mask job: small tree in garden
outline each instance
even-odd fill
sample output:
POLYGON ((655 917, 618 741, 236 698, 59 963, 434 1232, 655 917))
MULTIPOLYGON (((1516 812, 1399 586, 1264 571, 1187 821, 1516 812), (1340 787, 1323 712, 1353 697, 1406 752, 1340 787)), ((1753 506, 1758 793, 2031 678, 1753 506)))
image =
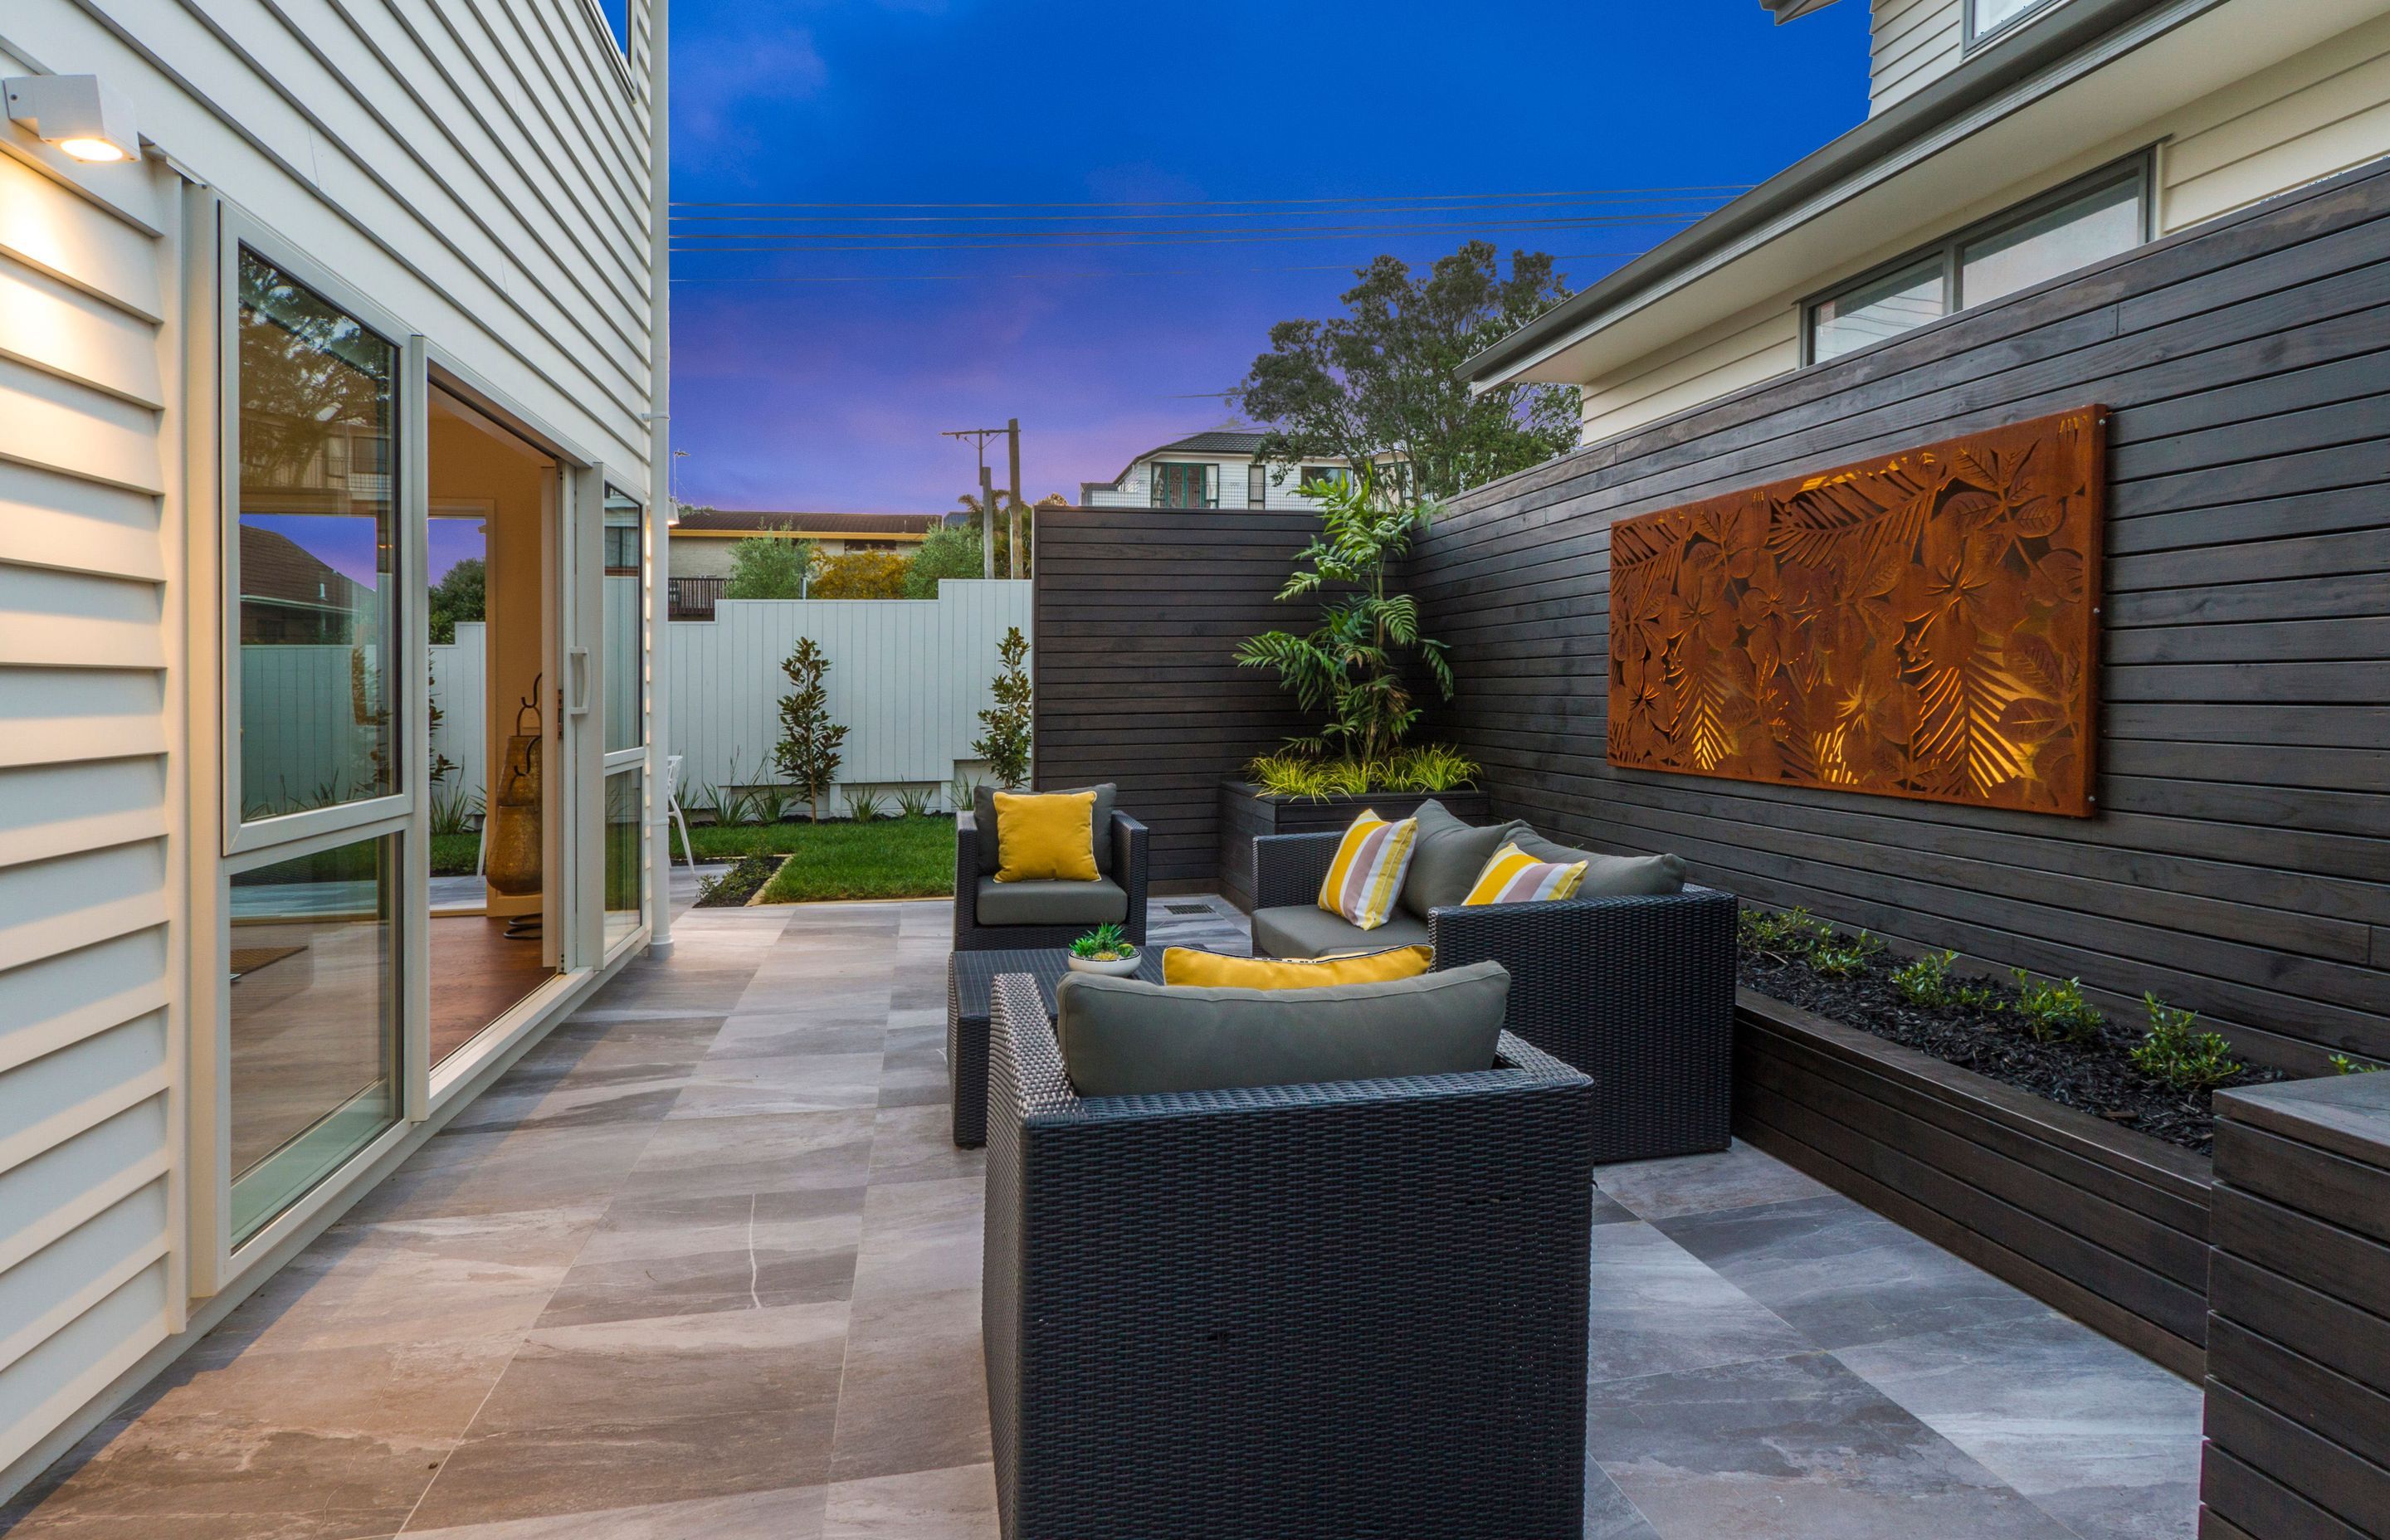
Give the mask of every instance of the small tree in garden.
POLYGON ((1008 790, 1020 789, 1029 778, 1032 743, 1032 685, 1024 664, 1030 647, 1019 627, 1010 627, 999 647, 1000 667, 991 685, 996 703, 978 713, 988 730, 972 743, 973 752, 987 762, 992 776, 1008 790))
POLYGON ((826 682, 830 661, 812 637, 801 638, 782 666, 792 690, 779 704, 783 732, 773 755, 779 773, 806 795, 812 818, 818 822, 821 802, 829 791, 842 758, 839 749, 849 729, 831 721, 828 706, 826 682))
POLYGON ((725 597, 739 599, 794 599, 805 597, 805 580, 816 560, 816 548, 811 542, 762 535, 739 539, 731 546, 732 572, 724 591, 725 597))
POLYGON ((906 557, 888 552, 854 552, 821 560, 810 588, 809 597, 823 599, 894 599, 906 597, 906 557))
POLYGON ((1318 734, 1292 740, 1291 747, 1308 752, 1343 751, 1366 765, 1380 763, 1397 747, 1420 714, 1402 671, 1402 652, 1413 653, 1448 700, 1455 687, 1443 644, 1420 635, 1417 602, 1408 595, 1389 593, 1389 567, 1407 551, 1414 531, 1430 513, 1379 501, 1366 478, 1346 482, 1313 484, 1320 507, 1321 533, 1297 558, 1300 566, 1276 597, 1281 601, 1317 593, 1330 584, 1348 584, 1358 591, 1322 603, 1319 625, 1304 635, 1276 630, 1249 638, 1235 654, 1240 666, 1272 668, 1305 711, 1327 714, 1318 734))
POLYGON ((982 544, 976 530, 965 526, 948 524, 932 529, 911 557, 905 574, 906 597, 923 599, 937 599, 940 579, 979 579, 983 573, 982 544))

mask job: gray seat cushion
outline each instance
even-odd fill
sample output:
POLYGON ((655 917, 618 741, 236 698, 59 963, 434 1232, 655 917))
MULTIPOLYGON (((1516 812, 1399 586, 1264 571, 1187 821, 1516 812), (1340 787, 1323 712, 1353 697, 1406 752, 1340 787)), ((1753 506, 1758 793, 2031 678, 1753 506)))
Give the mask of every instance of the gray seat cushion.
POLYGON ((1493 855, 1506 841, 1531 830, 1518 820, 1483 827, 1468 825, 1433 799, 1421 803, 1415 815, 1419 827, 1410 865, 1399 897, 1399 907, 1424 921, 1433 907, 1460 905, 1493 855))
POLYGON ((1314 958, 1336 953, 1382 950, 1412 944, 1426 944, 1430 939, 1427 922, 1397 907, 1383 926, 1367 930, 1312 904, 1255 910, 1252 916, 1252 934, 1255 955, 1290 958, 1314 958))
POLYGON ((1587 861, 1587 870, 1575 896, 1585 898, 1675 894, 1684 886, 1685 867, 1681 857, 1670 853, 1639 858, 1606 855, 1556 844, 1529 830, 1516 841, 1523 853, 1539 861, 1565 863, 1587 861))
POLYGON ((1278 991, 1168 987, 1136 980, 1072 974, 1058 985, 1057 1034, 1066 1071, 1082 1097, 1105 1097, 1478 1072, 1492 1069, 1506 1010, 1510 976, 1500 963, 1490 962, 1386 982, 1278 991))
MULTIPOLYGON (((1060 789, 1054 795, 1092 790, 1097 794, 1093 813, 1093 853, 1097 872, 1100 878, 1111 878, 1112 858, 1111 822, 1115 800, 1116 783, 1105 783, 1099 786, 1060 789)), ((981 875, 992 878, 1000 868, 995 796, 999 789, 983 785, 973 788, 973 807, 981 875)))
POLYGON ((1091 881, 1034 880, 1001 883, 987 876, 978 882, 975 916, 980 926, 1099 924, 1127 921, 1128 897, 1124 888, 1106 878, 1091 881))

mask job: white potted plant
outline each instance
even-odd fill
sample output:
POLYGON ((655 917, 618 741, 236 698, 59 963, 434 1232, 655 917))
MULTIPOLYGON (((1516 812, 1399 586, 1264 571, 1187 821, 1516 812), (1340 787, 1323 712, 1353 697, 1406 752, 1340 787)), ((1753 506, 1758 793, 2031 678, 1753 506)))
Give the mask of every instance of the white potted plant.
POLYGON ((1070 947, 1069 968, 1078 972, 1124 977, 1133 975, 1138 968, 1140 956, 1137 947, 1127 940, 1120 925, 1107 922, 1073 942, 1070 947))

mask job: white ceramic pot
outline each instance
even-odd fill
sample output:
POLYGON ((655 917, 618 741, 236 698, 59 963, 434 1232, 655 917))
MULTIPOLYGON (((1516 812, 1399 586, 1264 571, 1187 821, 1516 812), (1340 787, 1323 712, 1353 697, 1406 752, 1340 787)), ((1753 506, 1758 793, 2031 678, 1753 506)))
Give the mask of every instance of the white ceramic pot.
POLYGON ((1097 960, 1072 956, 1068 960, 1070 969, 1077 972, 1119 977, 1134 976, 1140 963, 1142 957, 1135 953, 1129 956, 1110 960, 1097 960))

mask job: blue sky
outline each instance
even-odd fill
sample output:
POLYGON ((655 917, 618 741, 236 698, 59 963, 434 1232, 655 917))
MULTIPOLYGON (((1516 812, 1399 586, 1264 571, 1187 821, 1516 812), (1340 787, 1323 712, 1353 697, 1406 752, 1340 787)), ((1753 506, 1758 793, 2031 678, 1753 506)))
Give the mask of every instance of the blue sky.
POLYGON ((1848 128, 1865 115, 1866 7, 1854 2, 1778 29, 1756 0, 1581 0, 1566 5, 1033 3, 678 0, 674 8, 675 199, 713 204, 1015 205, 992 209, 710 209, 710 232, 803 232, 816 249, 683 251, 675 256, 674 409, 680 497, 720 507, 901 511, 945 509, 976 481, 973 452, 939 430, 1023 420, 1025 491, 1033 497, 1114 475, 1137 450, 1227 417, 1219 392, 1238 381, 1278 319, 1331 314, 1354 267, 1384 250, 1423 264, 1479 229, 1499 243, 1571 255, 1561 265, 1579 288, 1676 225, 1484 230, 1489 220, 1600 213, 1588 200, 1497 214, 1471 208, 1296 212, 1225 206, 1223 200, 1368 199, 1754 183, 1848 128), (1327 240, 1257 238, 1255 233, 1328 225, 1403 228, 1327 240), (1102 230, 1109 238, 954 240, 951 232, 1102 230), (1201 233, 1124 247, 1116 229, 1201 233), (875 237, 817 249, 830 230, 875 237))

